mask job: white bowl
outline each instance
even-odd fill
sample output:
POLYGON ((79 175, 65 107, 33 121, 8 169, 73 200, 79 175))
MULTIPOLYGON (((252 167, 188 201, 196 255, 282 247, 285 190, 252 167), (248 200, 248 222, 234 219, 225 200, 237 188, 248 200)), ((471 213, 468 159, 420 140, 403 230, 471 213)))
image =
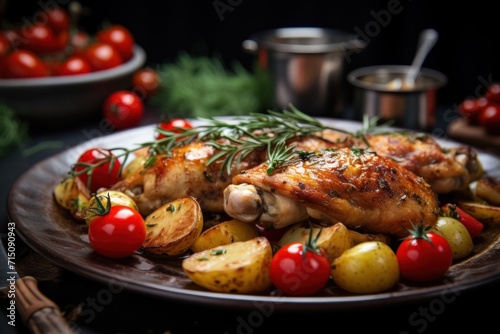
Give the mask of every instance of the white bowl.
POLYGON ((117 90, 132 88, 132 77, 135 71, 144 65, 146 58, 144 50, 139 46, 135 46, 134 55, 130 60, 119 66, 110 69, 79 75, 39 78, 17 79, 0 79, 0 102, 12 108, 21 120, 27 121, 32 127, 60 125, 89 120, 99 115, 102 111, 102 105, 109 94, 117 90))

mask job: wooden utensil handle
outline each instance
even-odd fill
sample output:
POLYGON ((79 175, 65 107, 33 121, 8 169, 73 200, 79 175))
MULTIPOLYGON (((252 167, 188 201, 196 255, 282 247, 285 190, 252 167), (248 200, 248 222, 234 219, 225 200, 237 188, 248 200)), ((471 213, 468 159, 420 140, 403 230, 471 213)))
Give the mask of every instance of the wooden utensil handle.
POLYGON ((30 330, 34 334, 46 334, 50 333, 59 334, 74 334, 75 332, 71 329, 55 303, 42 294, 38 288, 38 282, 33 276, 26 276, 16 280, 16 307, 24 323, 27 324, 30 330))

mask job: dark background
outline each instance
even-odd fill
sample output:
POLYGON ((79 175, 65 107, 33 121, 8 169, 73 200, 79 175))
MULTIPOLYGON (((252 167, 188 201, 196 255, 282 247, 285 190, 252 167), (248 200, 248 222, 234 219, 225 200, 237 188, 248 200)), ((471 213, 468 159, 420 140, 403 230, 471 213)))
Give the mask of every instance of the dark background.
MULTIPOLYGON (((87 9, 86 15, 82 16, 79 25, 89 32, 94 32, 105 22, 122 24, 131 30, 138 44, 145 48, 148 58, 148 64, 153 65, 174 61, 181 50, 196 55, 218 55, 228 64, 238 61, 250 70, 255 56, 243 52, 241 42, 252 34, 263 30, 282 27, 303 26, 326 27, 354 33, 357 29, 368 33, 367 47, 360 53, 355 55, 347 70, 369 65, 390 64, 410 64, 416 49, 419 31, 428 28, 434 28, 440 33, 440 39, 424 63, 424 67, 442 71, 448 78, 448 84, 438 92, 438 104, 457 105, 463 98, 482 94, 487 83, 499 80, 498 13, 486 0, 458 2, 395 0, 389 1, 321 1, 317 0, 299 1, 232 0, 184 1, 155 1, 81 0, 81 4, 87 9), (397 14, 388 14, 389 3, 403 9, 397 14)), ((9 0, 6 7, 4 19, 14 21, 31 16, 35 11, 48 6, 60 5, 66 7, 70 0, 9 0)))

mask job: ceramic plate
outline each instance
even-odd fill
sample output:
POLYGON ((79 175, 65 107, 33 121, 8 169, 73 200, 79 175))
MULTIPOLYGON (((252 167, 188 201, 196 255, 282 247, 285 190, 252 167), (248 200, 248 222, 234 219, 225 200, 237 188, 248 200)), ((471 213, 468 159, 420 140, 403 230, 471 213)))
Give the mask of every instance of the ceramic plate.
MULTIPOLYGON (((107 284, 122 284, 127 289, 152 296, 173 300, 211 305, 216 304, 223 307, 254 308, 264 304, 277 310, 317 310, 362 308, 401 303, 438 297, 450 289, 461 290, 468 289, 500 279, 500 226, 486 225, 483 233, 477 241, 472 255, 465 260, 453 265, 442 280, 429 284, 412 284, 401 282, 392 290, 381 293, 366 295, 354 295, 342 292, 331 284, 315 297, 286 297, 272 292, 264 295, 238 295, 211 292, 197 286, 186 277, 181 268, 181 258, 175 257, 149 256, 138 254, 125 259, 115 260, 105 258, 94 253, 88 241, 86 225, 74 221, 66 211, 57 205, 53 198, 52 191, 55 186, 67 173, 80 154, 90 147, 99 146, 107 148, 118 147, 132 147, 141 142, 150 141, 153 136, 154 126, 147 126, 106 136, 89 141, 40 162, 23 174, 15 183, 8 197, 8 211, 11 221, 15 222, 18 235, 33 249, 58 265, 81 276, 107 284)), ((486 172, 496 178, 500 178, 500 157, 480 152, 480 158, 486 172)), ((320 119, 338 128, 353 130, 360 128, 360 123, 341 120, 320 119)), ((456 146, 460 143, 443 140, 439 142, 444 146, 456 146)))

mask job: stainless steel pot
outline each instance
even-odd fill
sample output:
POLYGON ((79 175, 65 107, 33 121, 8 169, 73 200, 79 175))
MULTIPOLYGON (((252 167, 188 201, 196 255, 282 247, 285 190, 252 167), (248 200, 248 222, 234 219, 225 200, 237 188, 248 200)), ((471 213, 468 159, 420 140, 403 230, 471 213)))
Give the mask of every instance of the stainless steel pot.
POLYGON ((395 89, 391 84, 394 79, 404 79, 411 66, 387 65, 381 65, 356 69, 348 74, 347 79, 354 87, 354 105, 357 118, 361 119, 364 114, 371 117, 378 116, 383 121, 393 120, 395 126, 418 130, 431 130, 435 124, 436 93, 438 89, 444 86, 447 82, 446 76, 440 72, 423 67, 416 78, 415 86, 407 89, 395 89))
POLYGON ((257 55, 260 67, 268 71, 273 82, 275 103, 277 108, 286 108, 290 102, 302 111, 311 115, 328 116, 338 116, 344 107, 344 96, 342 87, 345 77, 345 65, 351 61, 351 57, 358 53, 365 47, 365 43, 358 39, 356 35, 333 29, 306 27, 285 28, 263 31, 255 34, 243 42, 243 48, 248 51, 257 55))

